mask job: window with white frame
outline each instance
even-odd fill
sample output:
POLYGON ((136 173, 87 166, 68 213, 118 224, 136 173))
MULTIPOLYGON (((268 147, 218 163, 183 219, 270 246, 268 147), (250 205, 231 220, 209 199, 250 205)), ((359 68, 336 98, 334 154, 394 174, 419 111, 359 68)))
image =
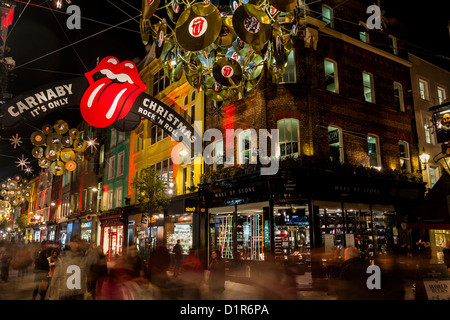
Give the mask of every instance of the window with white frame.
POLYGON ((398 55, 398 45, 397 38, 391 35, 389 35, 389 41, 392 52, 394 55, 398 55))
POLYGON ((117 208, 122 207, 123 192, 123 188, 122 186, 115 188, 115 196, 116 194, 115 201, 115 207, 117 208))
POLYGON ((403 88, 401 84, 397 82, 395 82, 393 83, 394 95, 394 102, 397 109, 398 110, 402 112, 404 112, 405 111, 403 95, 403 88))
POLYGON ((115 174, 115 156, 113 156, 109 158, 108 163, 108 179, 110 179, 114 178, 115 174))
POLYGON ((375 95, 374 86, 373 75, 367 72, 362 72, 363 83, 364 97, 366 102, 375 103, 375 95))
POLYGON ((125 140, 125 132, 120 131, 119 133, 118 131, 118 143, 119 143, 125 140))
POLYGON ((135 152, 139 152, 139 151, 143 150, 144 146, 144 125, 142 122, 138 127, 136 132, 135 145, 135 152))
POLYGON ((115 146, 116 144, 117 137, 117 133, 116 129, 112 128, 111 127, 110 146, 111 148, 115 146))
POLYGON ((425 142, 429 144, 435 145, 436 141, 434 132, 433 131, 433 124, 431 118, 432 117, 426 116, 423 119, 424 132, 425 136, 425 142))
POLYGON ((114 195, 112 190, 105 192, 105 200, 104 204, 105 210, 109 210, 113 208, 113 197, 114 195))
POLYGON ((163 129, 156 125, 152 125, 150 133, 151 135, 150 139, 150 143, 151 145, 160 141, 170 136, 163 130, 163 129))
POLYGON ((437 85, 438 102, 439 105, 444 103, 444 102, 447 98, 446 93, 446 89, 444 87, 438 86, 437 85))
POLYGON ((338 127, 332 126, 328 126, 328 134, 329 146, 330 160, 333 162, 337 162, 344 163, 343 148, 342 129, 338 127))
POLYGON ((299 156, 299 121, 296 119, 282 119, 277 122, 277 126, 279 131, 279 137, 280 155, 282 159, 288 156, 299 156))
POLYGON ((191 93, 190 100, 192 102, 194 102, 196 97, 196 92, 194 89, 191 93))
POLYGON ((123 151, 119 153, 117 159, 117 171, 116 176, 122 176, 124 172, 124 151, 123 151))
POLYGON ((403 170, 407 171, 411 171, 410 156, 409 148, 409 144, 405 141, 399 141, 399 151, 400 165, 400 169, 403 170))
POLYGON ((253 142, 254 137, 252 137, 251 130, 249 129, 239 133, 238 138, 238 163, 240 164, 244 164, 249 163, 253 160, 256 159, 256 147, 253 142))
POLYGON ((163 91, 166 87, 170 85, 170 80, 165 73, 163 68, 161 68, 153 77, 153 96, 156 96, 159 92, 163 91))
POLYGON ((363 22, 359 22, 359 37, 362 42, 369 43, 369 35, 367 25, 363 22))
POLYGON ((432 188, 436 183, 439 178, 439 169, 437 167, 431 166, 429 167, 430 177, 430 182, 432 188))
POLYGON ((423 79, 419 79, 418 84, 419 82, 419 90, 420 98, 424 100, 429 100, 429 92, 428 81, 423 79))
POLYGON ((296 74, 295 55, 295 51, 293 48, 289 54, 286 65, 285 71, 280 81, 280 83, 296 83, 296 74))
POLYGON ((322 21, 326 22, 326 26, 330 28, 333 28, 334 26, 333 13, 333 9, 330 7, 326 5, 322 5, 322 21))
POLYGON ((380 149, 378 136, 374 135, 368 135, 368 147, 369 165, 373 167, 380 168, 381 166, 380 149))
POLYGON ((339 92, 338 88, 338 82, 337 63, 334 61, 329 59, 325 59, 324 62, 325 81, 327 90, 333 92, 337 93, 339 92))
POLYGON ((218 140, 213 142, 213 149, 212 153, 213 161, 213 170, 217 170, 217 166, 222 165, 224 162, 224 149, 223 140, 218 140))

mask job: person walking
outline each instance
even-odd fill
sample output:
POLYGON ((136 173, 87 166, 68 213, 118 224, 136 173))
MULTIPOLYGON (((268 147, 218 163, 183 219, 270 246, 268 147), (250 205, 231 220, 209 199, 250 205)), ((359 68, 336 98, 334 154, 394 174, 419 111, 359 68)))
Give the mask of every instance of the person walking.
POLYGON ((54 300, 84 300, 85 295, 87 292, 87 274, 89 266, 89 263, 84 251, 85 247, 83 239, 79 236, 74 236, 66 246, 65 254, 61 259, 61 263, 57 263, 51 281, 49 289, 49 299, 54 300))
POLYGON ((201 287, 204 282, 204 269, 203 265, 198 257, 195 249, 190 247, 189 251, 189 255, 183 261, 180 268, 181 278, 181 282, 183 290, 183 297, 186 299, 198 300, 201 299, 201 287))
POLYGON ((339 300, 361 300, 368 299, 368 290, 366 284, 367 276, 366 271, 367 268, 360 256, 360 251, 354 247, 347 247, 344 252, 344 261, 342 264, 341 271, 339 276, 338 297, 339 300))
POLYGON ((18 272, 18 280, 23 279, 23 277, 27 269, 33 262, 32 256, 30 250, 25 245, 21 245, 18 249, 12 261, 12 268, 18 272))
POLYGON ((48 253, 47 242, 43 241, 41 244, 41 250, 37 254, 34 264, 34 274, 35 288, 32 295, 32 300, 35 300, 39 293, 41 300, 44 300, 47 292, 48 286, 48 276, 50 268, 49 269, 48 253))
POLYGON ((0 249, 1 276, 1 279, 5 282, 7 282, 9 277, 9 272, 10 264, 12 259, 11 252, 9 245, 5 245, 2 241, 0 249))
POLYGON ((180 268, 182 260, 182 252, 181 241, 182 240, 178 239, 176 244, 173 248, 172 251, 175 255, 174 267, 173 276, 175 278, 179 275, 180 271, 180 268))
POLYGON ((222 294, 225 289, 225 263, 222 258, 220 250, 214 249, 211 254, 211 261, 209 265, 209 269, 210 273, 209 272, 208 286, 210 290, 215 294, 222 294))

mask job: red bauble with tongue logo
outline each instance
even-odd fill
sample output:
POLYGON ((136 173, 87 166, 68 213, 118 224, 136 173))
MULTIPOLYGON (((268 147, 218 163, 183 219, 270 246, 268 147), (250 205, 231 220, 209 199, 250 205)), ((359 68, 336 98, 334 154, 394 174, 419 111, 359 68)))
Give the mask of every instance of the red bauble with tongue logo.
POLYGON ((139 77, 135 64, 130 61, 124 61, 120 63, 117 58, 110 56, 103 58, 96 68, 91 71, 86 73, 85 75, 90 85, 84 93, 80 103, 80 110, 82 115, 86 122, 95 127, 103 128, 113 124, 116 120, 124 118, 130 111, 136 99, 147 87, 139 77), (92 77, 98 73, 100 77, 96 80, 92 77))

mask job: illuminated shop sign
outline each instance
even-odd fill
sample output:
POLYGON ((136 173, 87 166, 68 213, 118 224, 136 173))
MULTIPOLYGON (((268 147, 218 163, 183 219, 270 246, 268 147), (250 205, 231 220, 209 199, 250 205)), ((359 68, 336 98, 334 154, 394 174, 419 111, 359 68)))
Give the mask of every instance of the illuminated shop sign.
POLYGON ((92 221, 88 222, 83 222, 81 225, 82 228, 91 228, 92 226, 92 221))

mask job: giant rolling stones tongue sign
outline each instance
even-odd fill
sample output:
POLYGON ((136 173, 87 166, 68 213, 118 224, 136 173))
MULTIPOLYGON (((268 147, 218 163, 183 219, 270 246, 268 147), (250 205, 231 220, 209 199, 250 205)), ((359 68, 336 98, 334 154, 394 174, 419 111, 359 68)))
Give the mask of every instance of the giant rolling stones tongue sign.
POLYGON ((178 142, 181 136, 183 143, 192 143, 199 138, 199 134, 195 132, 193 126, 188 122, 173 109, 143 91, 148 87, 140 80, 136 65, 130 61, 119 62, 117 58, 109 56, 101 60, 97 67, 85 74, 86 78, 82 77, 69 79, 42 86, 13 98, 0 106, 0 124, 2 129, 14 128, 24 121, 35 122, 51 113, 63 110, 65 108, 79 105, 81 114, 86 122, 95 127, 102 128, 111 126, 121 131, 131 131, 137 127, 142 117, 146 118, 158 126, 178 142))
POLYGON ((139 77, 135 64, 130 61, 125 61, 121 63, 114 57, 105 57, 98 65, 95 69, 85 74, 88 80, 90 85, 83 95, 80 105, 80 110, 83 117, 88 123, 95 127, 104 128, 111 125, 118 119, 124 118, 130 111, 138 95, 144 91, 147 87, 139 77))

